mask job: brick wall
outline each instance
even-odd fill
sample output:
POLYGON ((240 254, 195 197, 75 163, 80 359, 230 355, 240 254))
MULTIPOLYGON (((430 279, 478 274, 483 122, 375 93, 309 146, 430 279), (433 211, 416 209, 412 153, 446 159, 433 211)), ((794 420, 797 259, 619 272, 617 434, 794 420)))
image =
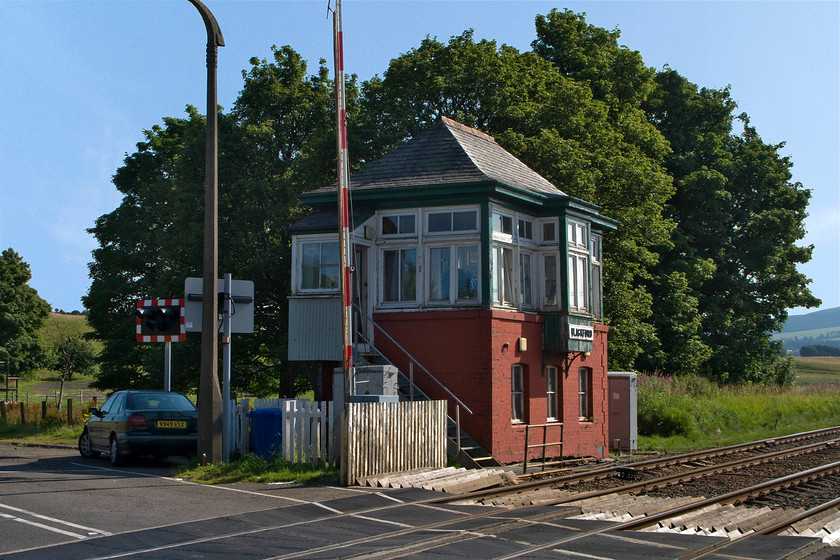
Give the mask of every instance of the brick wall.
MULTIPOLYGON (((544 355, 542 351, 542 319, 541 315, 494 310, 449 311, 381 313, 375 316, 376 322, 473 411, 473 415, 461 410, 462 426, 504 464, 523 460, 525 441, 525 425, 511 422, 511 365, 517 363, 523 366, 525 401, 524 411, 526 423, 533 425, 546 424, 547 406, 544 364, 557 366, 563 424, 564 456, 602 456, 608 451, 607 406, 607 327, 597 326, 593 350, 589 356, 574 354, 567 375, 566 354, 544 355), (592 422, 579 422, 578 417, 578 371, 580 367, 592 368, 593 413, 592 422), (525 351, 520 348, 520 338, 527 341, 525 351)), ((407 375, 410 360, 382 335, 376 338, 376 346, 407 375)), ((447 399, 448 395, 415 366, 415 383, 434 399, 447 399)), ((547 441, 559 441, 559 424, 554 424, 547 434, 547 441)), ((530 443, 542 443, 542 429, 531 430, 530 443)), ((531 458, 542 456, 540 449, 531 449, 531 458)), ((547 456, 556 456, 559 448, 548 448, 547 456)), ((453 418, 456 411, 450 398, 449 413, 453 418)))

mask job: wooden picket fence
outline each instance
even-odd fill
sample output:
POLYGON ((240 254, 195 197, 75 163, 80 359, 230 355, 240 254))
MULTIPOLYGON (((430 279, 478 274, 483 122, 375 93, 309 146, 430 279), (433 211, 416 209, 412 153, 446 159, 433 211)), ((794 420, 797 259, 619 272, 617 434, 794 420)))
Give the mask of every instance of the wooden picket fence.
POLYGON ((342 466, 342 479, 345 484, 354 484, 363 477, 392 472, 400 472, 420 468, 441 468, 446 466, 446 401, 437 401, 348 403, 344 405, 344 414, 337 413, 332 402, 311 402, 306 399, 255 399, 255 409, 271 408, 281 410, 281 456, 286 462, 309 463, 321 461, 330 464, 339 464, 341 456, 341 432, 342 420, 347 433, 347 465, 342 466))
POLYGON ((342 468, 342 479, 345 484, 356 484, 360 478, 392 472, 402 472, 423 467, 442 468, 446 466, 446 401, 416 401, 410 402, 376 403, 347 403, 345 423, 348 436, 347 443, 348 461, 342 468))
POLYGON ((277 409, 281 411, 281 447, 280 454, 283 460, 294 463, 307 463, 322 462, 334 465, 338 457, 329 429, 333 406, 333 402, 311 402, 307 399, 255 399, 255 409, 277 409))

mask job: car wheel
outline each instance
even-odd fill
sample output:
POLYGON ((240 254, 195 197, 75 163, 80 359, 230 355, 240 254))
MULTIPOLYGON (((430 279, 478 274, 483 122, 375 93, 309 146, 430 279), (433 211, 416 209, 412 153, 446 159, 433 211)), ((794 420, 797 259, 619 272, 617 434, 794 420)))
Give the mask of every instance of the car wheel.
POLYGON ((119 466, 123 461, 120 445, 116 437, 117 436, 112 436, 110 443, 110 461, 113 466, 119 466))
POLYGON ((86 429, 80 436, 78 442, 78 447, 80 454, 83 458, 94 458, 99 456, 100 452, 92 450, 89 433, 86 429))

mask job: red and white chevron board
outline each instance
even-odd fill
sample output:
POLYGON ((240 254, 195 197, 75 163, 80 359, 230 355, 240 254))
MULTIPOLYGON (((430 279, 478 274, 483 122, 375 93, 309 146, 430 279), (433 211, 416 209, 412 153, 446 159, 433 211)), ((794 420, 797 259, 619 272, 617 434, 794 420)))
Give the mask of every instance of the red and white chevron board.
POLYGON ((180 299, 153 299, 137 300, 137 308, 140 309, 151 306, 179 306, 180 310, 180 333, 177 335, 157 335, 153 336, 141 334, 142 318, 136 317, 136 340, 139 342, 177 342, 184 341, 186 337, 184 309, 184 298, 180 299))

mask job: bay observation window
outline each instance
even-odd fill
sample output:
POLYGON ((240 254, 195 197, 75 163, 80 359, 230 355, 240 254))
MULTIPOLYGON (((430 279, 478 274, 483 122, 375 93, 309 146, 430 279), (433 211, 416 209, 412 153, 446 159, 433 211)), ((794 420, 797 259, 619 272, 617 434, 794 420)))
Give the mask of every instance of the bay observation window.
POLYGON ((301 243, 301 281, 300 286, 302 290, 337 290, 339 286, 339 243, 334 241, 315 241, 301 243))
POLYGON ((532 258, 532 254, 524 251, 520 251, 519 257, 519 277, 520 299, 520 305, 526 307, 530 307, 534 306, 533 287, 532 258))
POLYGON ((590 284, 590 252, 589 234, 587 225, 581 222, 569 221, 567 225, 568 253, 568 270, 569 306, 571 310, 582 312, 589 312, 590 284))
POLYGON ((434 304, 476 303, 479 298, 480 261, 479 245, 453 245, 441 247, 431 247, 428 251, 427 263, 428 301, 434 304))
POLYGON ((543 306, 549 308, 553 308, 558 306, 557 291, 558 265, 558 257, 556 253, 547 253, 542 255, 543 271, 543 283, 542 288, 543 292, 543 306))
POLYGON ((504 306, 515 306, 514 291, 514 265, 513 248, 502 246, 495 246, 493 253, 493 266, 492 270, 493 282, 493 299, 494 303, 504 306))
POLYGON ((601 258, 602 236, 593 234, 591 237, 590 256, 591 260, 591 301, 590 306, 592 314, 599 319, 603 317, 602 302, 603 297, 602 294, 602 267, 601 258))
POLYGON ((417 251, 414 247, 405 249, 387 250, 382 251, 383 259, 383 302, 416 302, 417 264, 417 251))

